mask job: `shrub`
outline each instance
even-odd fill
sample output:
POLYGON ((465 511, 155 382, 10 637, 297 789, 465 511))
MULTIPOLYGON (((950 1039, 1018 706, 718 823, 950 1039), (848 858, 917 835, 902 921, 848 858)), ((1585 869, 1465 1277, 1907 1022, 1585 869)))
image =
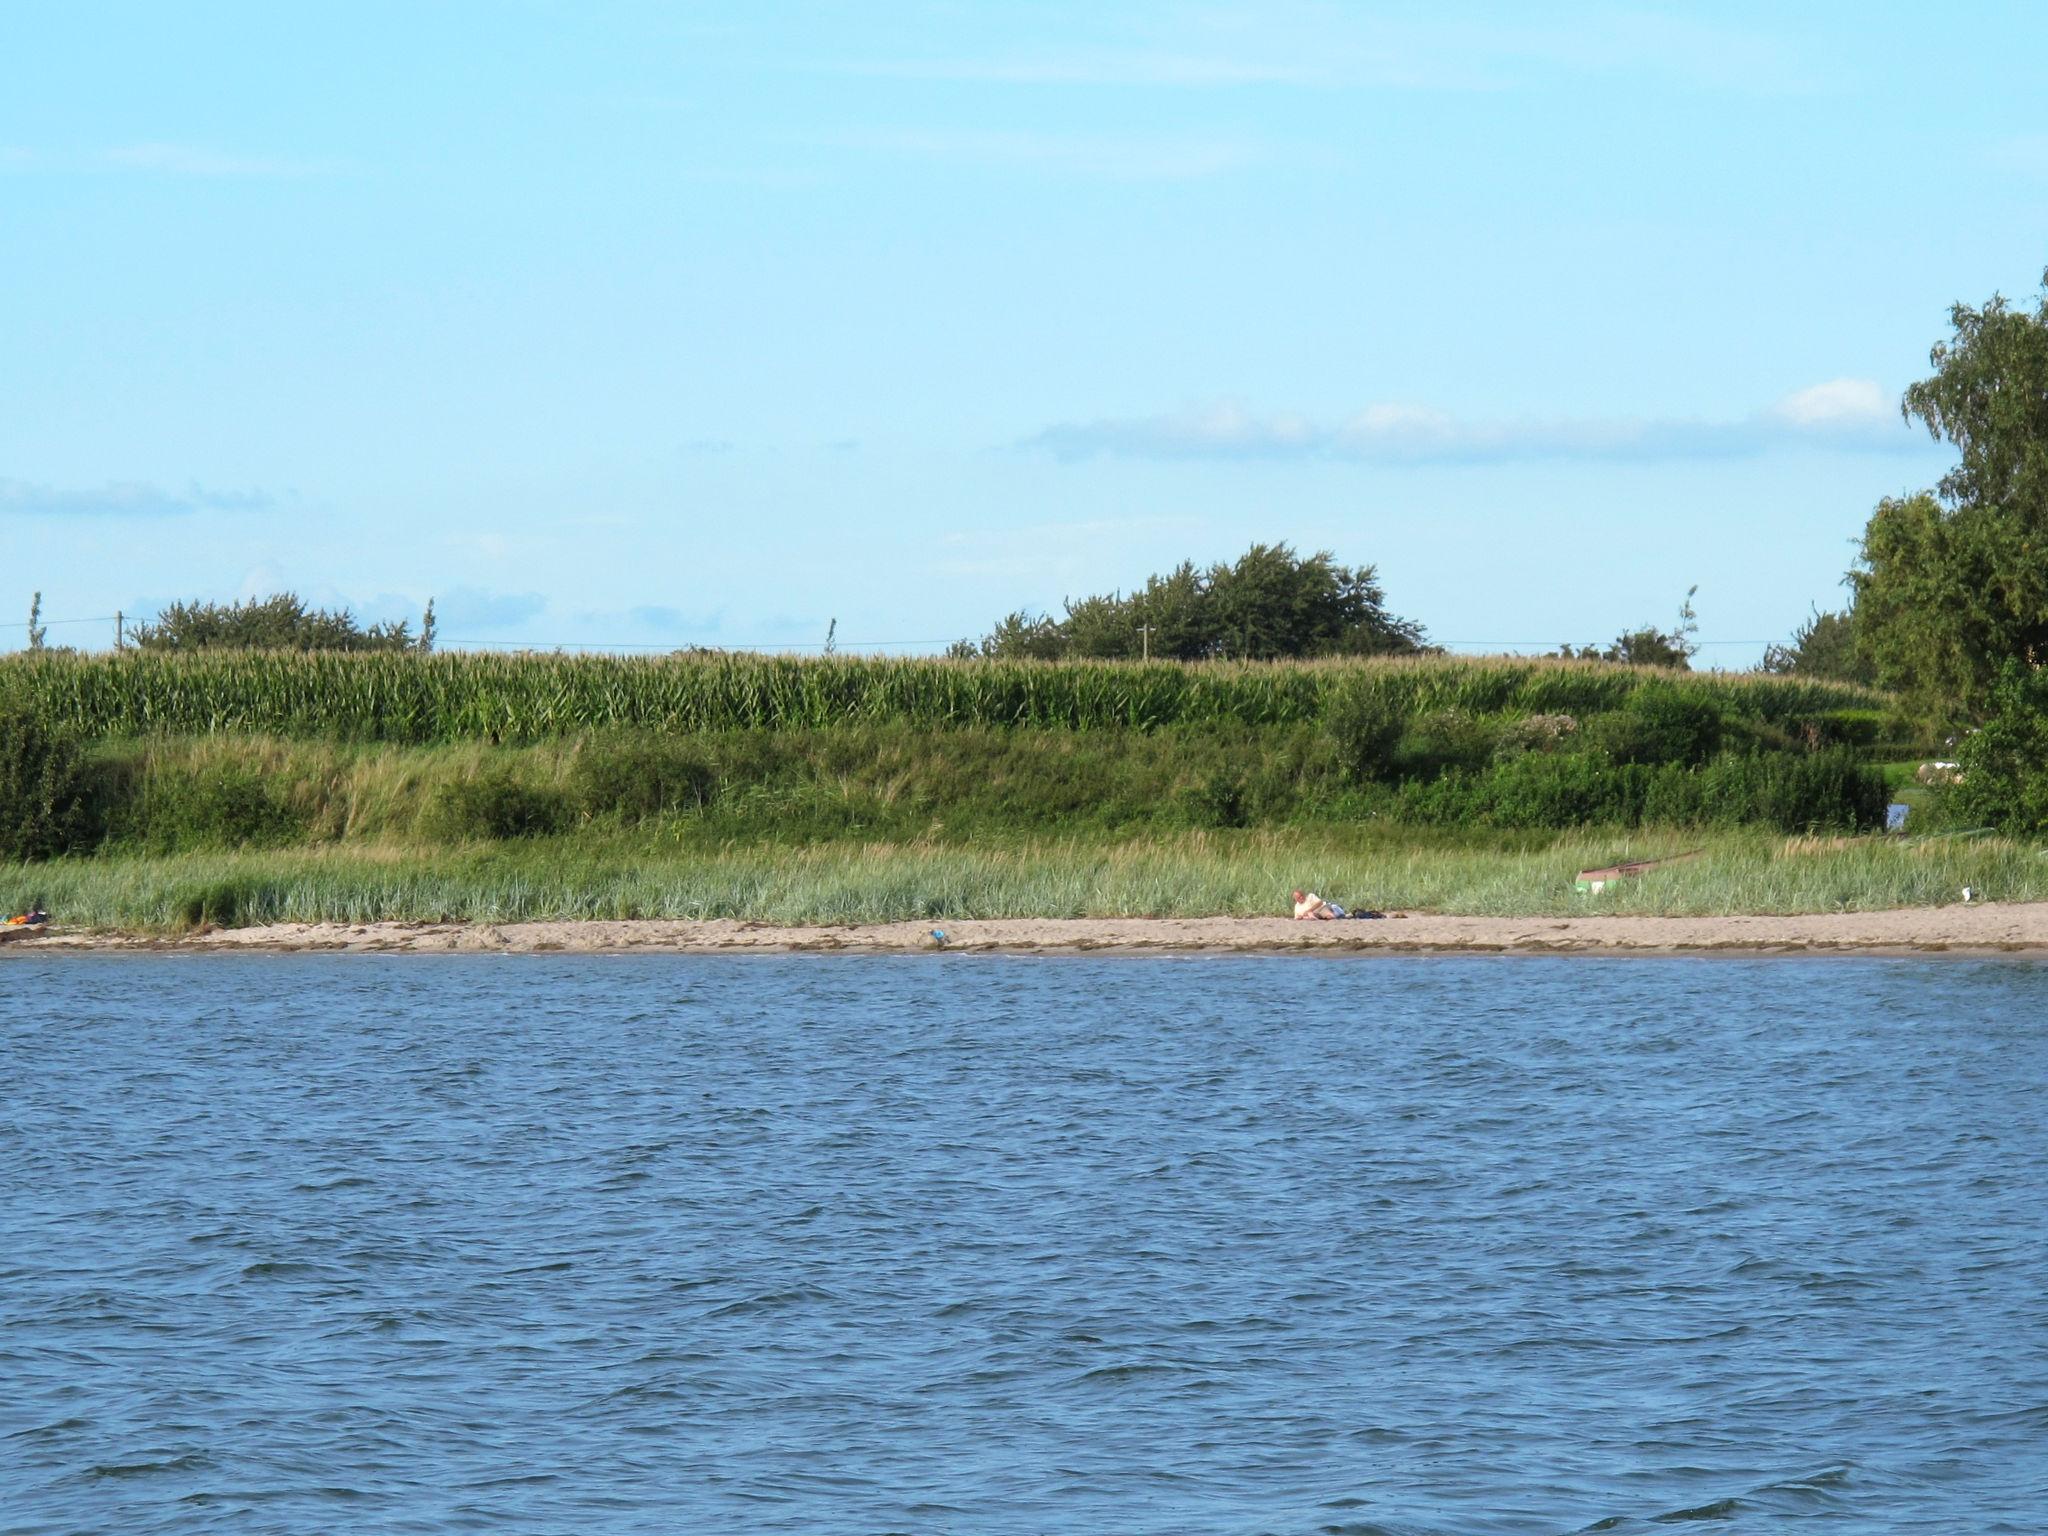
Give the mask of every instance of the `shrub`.
POLYGON ((1408 775, 1426 776, 1457 768, 1478 769, 1492 761, 1503 734, 1499 726, 1453 706, 1428 713, 1415 722, 1400 740, 1399 759, 1401 770, 1408 775))
POLYGON ((1956 753, 1960 779, 1948 793, 1950 816, 1965 825, 1990 825, 2012 833, 2035 834, 2048 830, 2048 671, 2008 661, 1992 691, 1989 711, 1980 728, 1962 738, 1956 753))
POLYGON ((503 771, 491 771, 442 785, 433 796, 423 822, 428 835, 444 840, 503 839, 545 835, 561 831, 568 819, 568 808, 560 792, 523 785, 503 771))
POLYGON ((1579 732, 1579 722, 1574 716, 1561 713, 1535 713, 1508 722, 1501 728, 1494 750, 1496 761, 1505 761, 1527 753, 1552 753, 1572 746, 1579 732))
POLYGON ((87 849, 99 839, 104 827, 104 795, 75 733, 42 723, 31 711, 0 701, 0 859, 27 861, 47 859, 87 849))
POLYGON ((589 739, 579 746, 571 772, 571 796, 587 816, 615 815, 624 820, 644 820, 669 811, 701 809, 712 801, 717 789, 717 773, 702 752, 683 743, 655 738, 589 739))
POLYGON ((1242 828, 1250 823, 1247 785, 1244 776, 1218 770, 1209 774, 1198 784, 1182 792, 1180 799, 1186 819, 1193 826, 1221 828, 1242 828))
POLYGON ((1600 720, 1595 739, 1617 762, 1644 764, 1699 764, 1708 760, 1721 745, 1723 723, 1720 711, 1712 700, 1693 691, 1665 684, 1653 684, 1631 694, 1621 710, 1600 720))
POLYGON ((243 766, 213 764, 193 771, 175 771, 151 775, 131 797, 120 817, 130 832, 155 850, 168 851, 197 846, 279 846, 303 836, 305 825, 261 773, 243 766))
POLYGON ((1841 750, 1821 753, 1721 757, 1706 766, 1623 764, 1598 754, 1528 755, 1497 765, 1488 772, 1452 771, 1433 781, 1412 781, 1402 786, 1396 808, 1400 820, 1433 825, 1479 825, 1522 830, 1561 830, 1584 825, 1762 825, 1789 832, 1855 830, 1881 824, 1888 795, 1881 776, 1841 750))
POLYGON ((1346 678, 1332 692, 1325 709, 1325 729, 1335 749, 1342 771, 1359 783, 1385 776, 1394 766, 1403 727, 1403 712, 1371 673, 1357 673, 1346 678))

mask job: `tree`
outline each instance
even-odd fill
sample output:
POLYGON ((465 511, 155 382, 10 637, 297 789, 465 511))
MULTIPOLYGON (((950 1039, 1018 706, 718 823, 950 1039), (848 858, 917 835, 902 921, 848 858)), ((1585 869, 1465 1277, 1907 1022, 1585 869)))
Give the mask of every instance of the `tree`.
POLYGON ((284 650, 407 651, 414 645, 406 621, 360 626, 351 612, 312 609, 290 592, 232 604, 174 603, 160 612, 154 623, 137 624, 130 633, 133 643, 142 650, 255 649, 284 650))
POLYGON ((1875 670, 1856 646, 1855 609, 1824 612, 1816 609, 1795 631, 1789 645, 1768 645, 1760 669, 1769 675, 1792 675, 1866 684, 1875 683, 1875 670))
POLYGON ((424 609, 420 632, 416 642, 416 648, 420 654, 431 654, 434 650, 437 628, 434 600, 430 597, 424 609))
POLYGON ((1597 660, 1630 665, 1659 666, 1689 671, 1691 658, 1697 651, 1697 617, 1691 601, 1699 588, 1694 584, 1682 600, 1677 621, 1671 631, 1663 631, 1650 624, 1618 635, 1604 650, 1591 644, 1575 648, 1568 642, 1555 655, 1566 659, 1597 660))
POLYGON ((45 648, 46 632, 40 621, 40 591, 36 591, 33 595, 27 623, 27 648, 33 651, 39 651, 45 648))
POLYGON ((1951 311, 1953 336, 1930 350, 1933 374, 1906 389, 1901 412, 1959 450, 1960 460, 1931 493, 1882 500, 1868 522, 1851 582, 1855 595, 1857 643, 1881 682, 1952 718, 1973 718, 1986 708, 2006 660, 2048 663, 2048 272, 2041 302, 2031 314, 1996 295, 1980 309, 1958 304, 1951 311))
POLYGON ((2008 658, 1991 688, 1982 727, 1965 735, 1957 750, 1959 778, 1952 790, 1954 814, 1965 823, 1988 824, 2009 832, 2032 835, 2048 829, 2048 671, 2008 658))
POLYGON ((1013 612, 977 645, 964 642, 953 653, 995 657, 1065 657, 1201 659, 1231 657, 1254 659, 1415 652, 1426 644, 1422 626, 1389 614, 1374 566, 1342 567, 1328 550, 1304 558, 1285 543, 1254 545, 1235 562, 1214 564, 1203 572, 1190 561, 1149 579, 1141 590, 1066 600, 1063 619, 1013 612))

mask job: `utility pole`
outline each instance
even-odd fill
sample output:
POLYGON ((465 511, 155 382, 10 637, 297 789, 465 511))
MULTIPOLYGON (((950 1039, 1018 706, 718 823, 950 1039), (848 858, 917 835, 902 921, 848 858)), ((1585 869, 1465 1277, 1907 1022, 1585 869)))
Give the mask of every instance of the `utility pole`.
POLYGON ((830 657, 836 652, 836 616, 829 620, 827 633, 823 648, 823 655, 830 657))
POLYGON ((1142 659, 1149 663, 1149 637, 1152 627, 1148 625, 1140 625, 1139 630, 1141 635, 1142 651, 1142 659))
POLYGON ((117 653, 121 652, 125 646, 124 623, 124 613, 118 609, 115 618, 116 629, 115 644, 115 649, 117 653))

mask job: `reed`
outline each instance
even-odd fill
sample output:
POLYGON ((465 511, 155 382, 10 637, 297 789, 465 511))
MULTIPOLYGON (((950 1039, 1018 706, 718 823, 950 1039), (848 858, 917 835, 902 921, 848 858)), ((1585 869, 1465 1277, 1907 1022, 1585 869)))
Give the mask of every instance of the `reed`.
POLYGON ((1882 711, 1886 698, 1847 684, 1747 675, 1700 675, 1551 659, 1433 657, 1287 663, 990 662, 916 658, 797 658, 740 654, 631 658, 602 655, 214 652, 96 654, 18 653, 0 660, 0 698, 18 699, 44 721, 95 737, 242 734, 411 744, 544 741, 589 732, 826 729, 887 722, 932 728, 1139 730, 1225 724, 1260 727, 1318 722, 1337 689, 1368 688, 1406 717, 1451 708, 1479 714, 1596 713, 1615 709, 1644 684, 1660 679, 1711 696, 1726 713, 1784 728, 1842 711, 1882 711))
POLYGON ((2048 900, 2048 860, 2032 845, 1994 838, 1784 838, 1752 833, 1603 835, 1575 834, 1515 842, 1361 828, 1186 833, 1135 840, 1060 838, 993 848, 913 843, 836 843, 801 849, 734 846, 654 857, 639 843, 563 839, 453 850, 347 847, 87 859, 0 867, 0 904, 42 900, 66 927, 156 931, 287 921, 723 918, 801 924, 1023 917, 1275 915, 1291 886, 1308 885, 1356 906, 1480 915, 1552 917, 1592 911, 1700 915, 1868 910, 1955 902, 1966 884, 1993 901, 2048 900), (1572 889, 1577 869, 1699 847, 1704 855, 1586 897, 1572 889))

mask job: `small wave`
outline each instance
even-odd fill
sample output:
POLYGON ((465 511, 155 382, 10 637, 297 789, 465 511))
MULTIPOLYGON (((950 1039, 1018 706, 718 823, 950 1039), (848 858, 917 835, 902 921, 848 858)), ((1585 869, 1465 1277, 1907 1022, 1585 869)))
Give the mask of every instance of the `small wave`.
POLYGON ((87 1469, 86 1476, 97 1479, 112 1479, 149 1476, 154 1474, 191 1471, 215 1465, 209 1456, 199 1452, 192 1452, 166 1459, 96 1465, 87 1469))

